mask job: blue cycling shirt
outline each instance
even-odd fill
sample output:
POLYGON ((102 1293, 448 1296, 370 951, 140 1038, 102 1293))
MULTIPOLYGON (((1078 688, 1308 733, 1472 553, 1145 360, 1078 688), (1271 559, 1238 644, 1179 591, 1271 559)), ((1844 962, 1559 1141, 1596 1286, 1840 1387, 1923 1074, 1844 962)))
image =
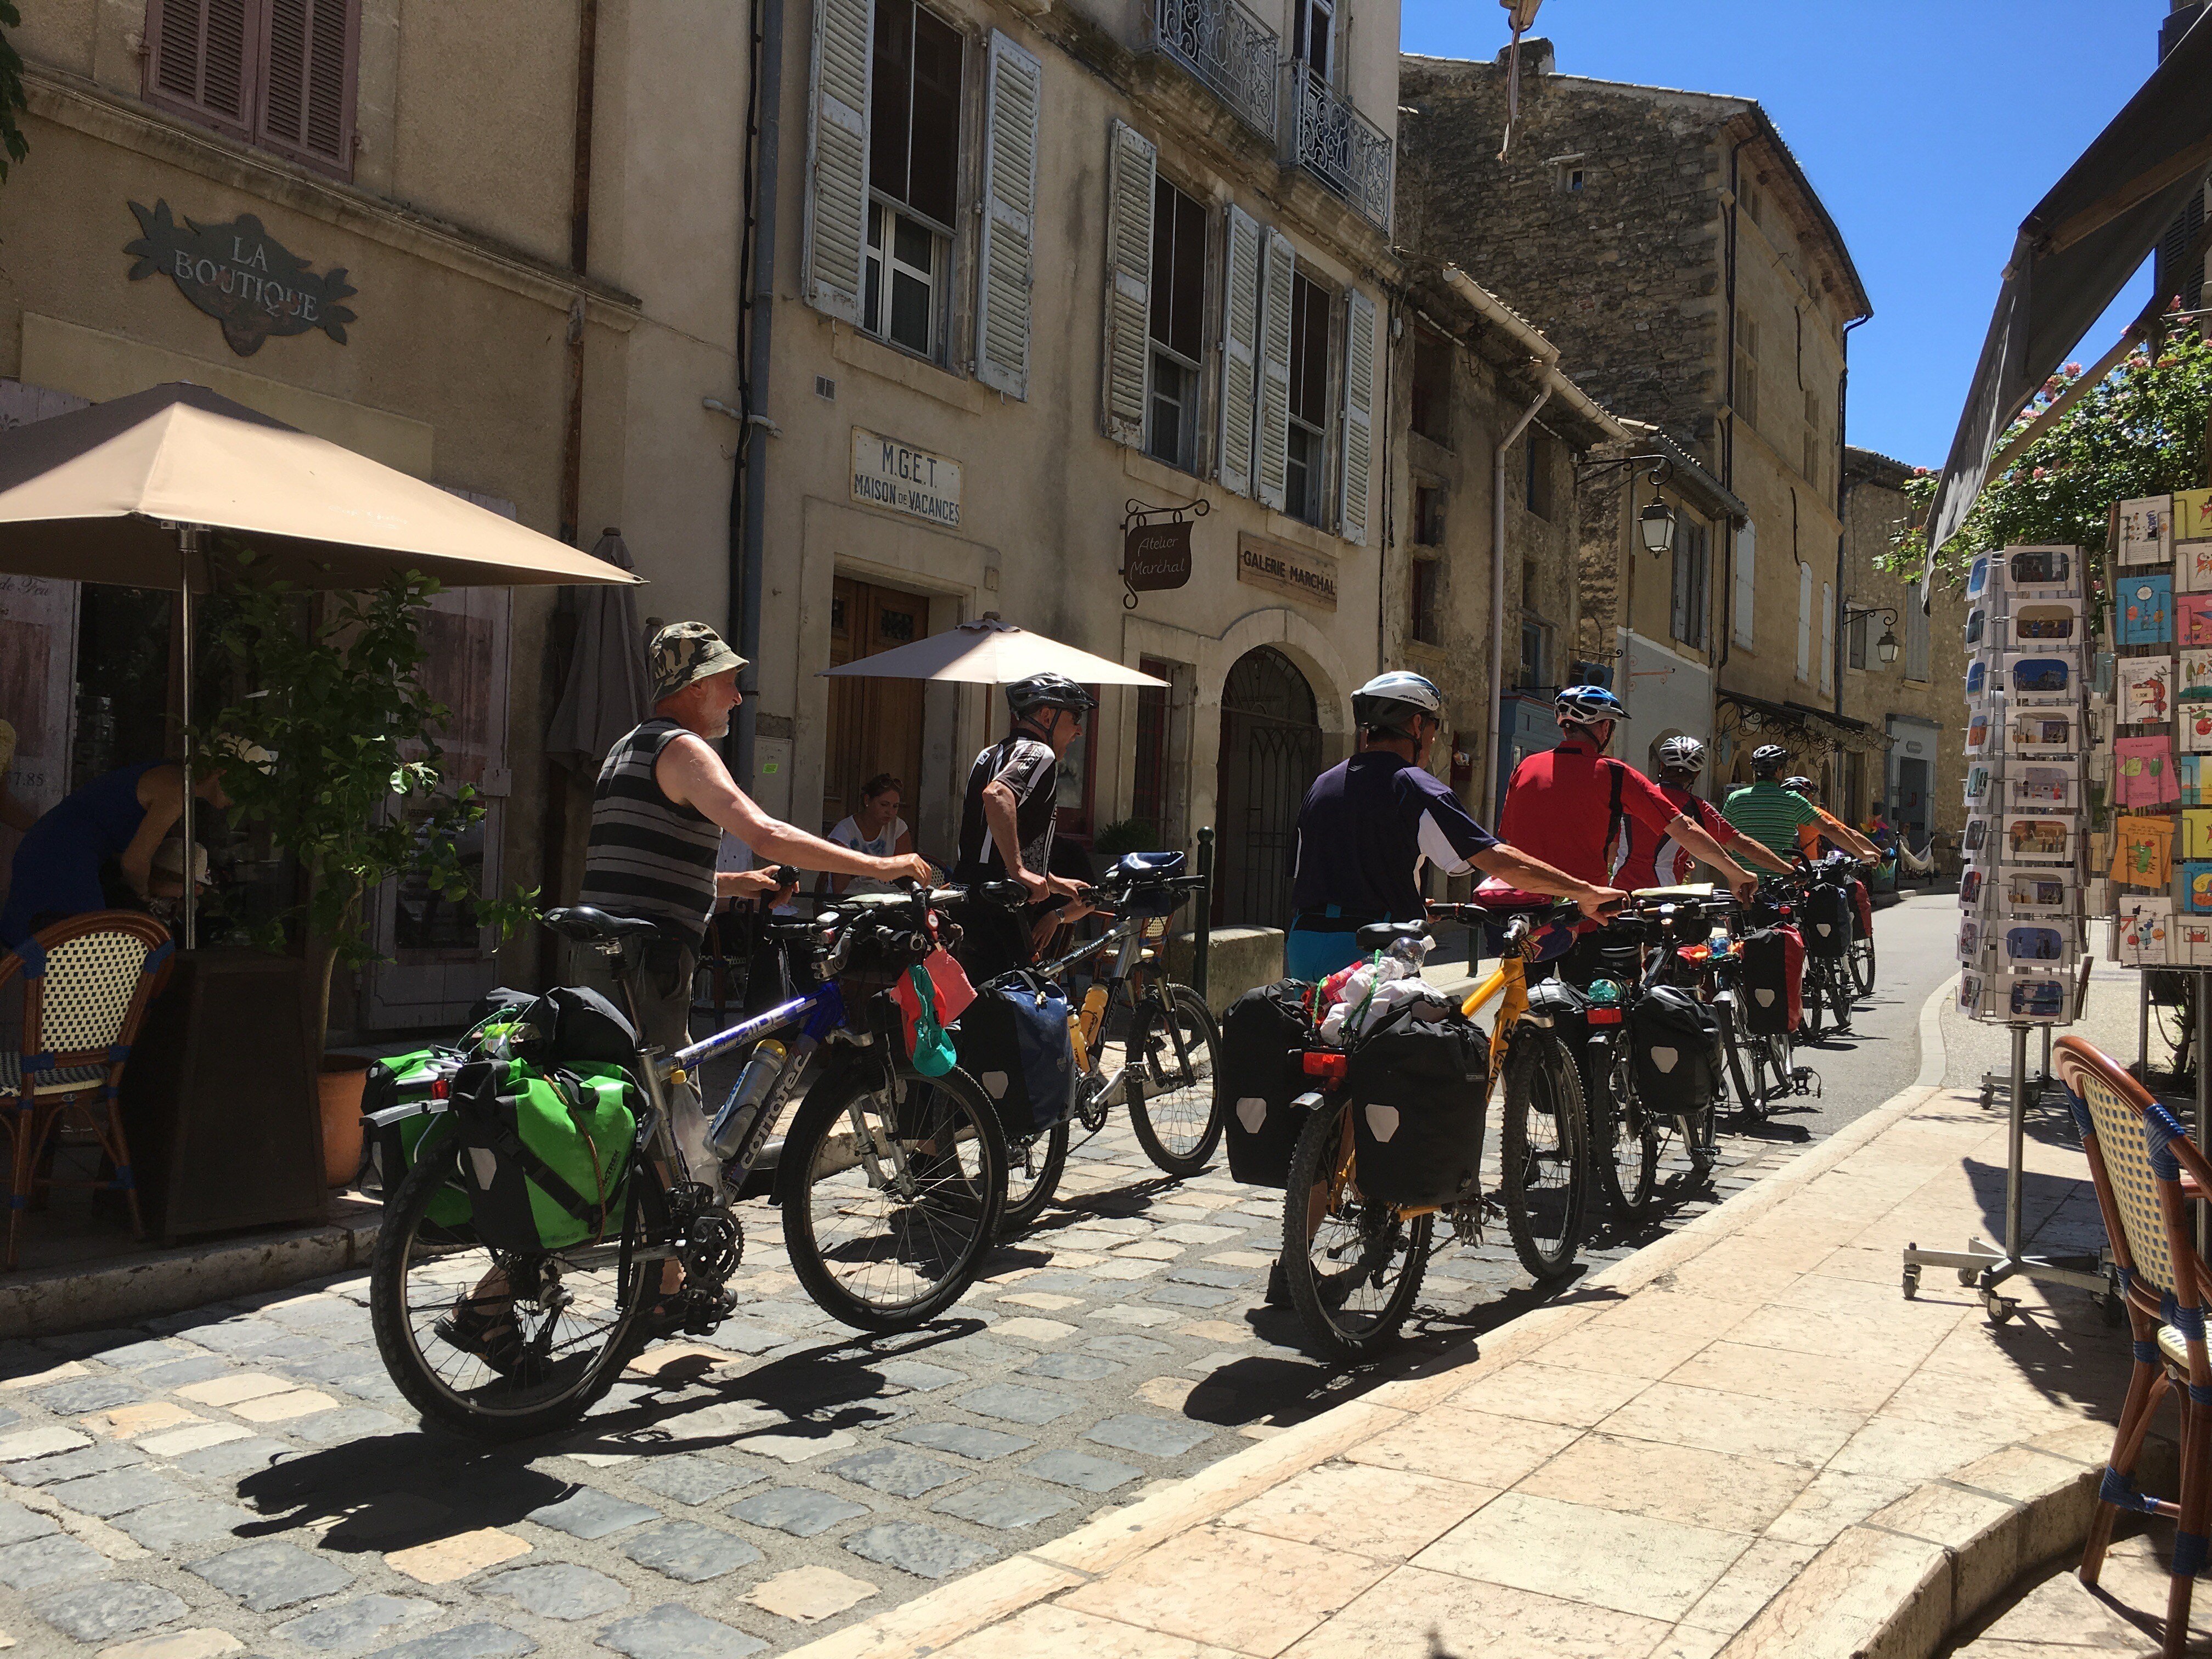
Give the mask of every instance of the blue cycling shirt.
POLYGON ((1425 859, 1455 874, 1464 872, 1473 857, 1499 843, 1472 817, 1445 783, 1391 751, 1376 750, 1359 753, 1320 775, 1305 796, 1298 818, 1293 904, 1299 912, 1320 912, 1335 905, 1343 915, 1410 921, 1425 915, 1417 873, 1425 859))

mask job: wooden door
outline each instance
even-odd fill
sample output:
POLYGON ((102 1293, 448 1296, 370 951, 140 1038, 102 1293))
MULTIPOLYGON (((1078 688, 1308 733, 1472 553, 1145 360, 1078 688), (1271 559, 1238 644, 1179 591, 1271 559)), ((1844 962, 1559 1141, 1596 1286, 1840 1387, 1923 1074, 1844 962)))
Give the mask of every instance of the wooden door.
MULTIPOLYGON (((890 773, 902 781, 910 823, 921 786, 923 714, 922 684, 915 681, 837 677, 829 680, 828 742, 823 767, 823 832, 857 810, 862 783, 879 773, 890 773)), ((830 666, 836 666, 923 638, 928 631, 929 597, 841 576, 834 579, 830 666)))

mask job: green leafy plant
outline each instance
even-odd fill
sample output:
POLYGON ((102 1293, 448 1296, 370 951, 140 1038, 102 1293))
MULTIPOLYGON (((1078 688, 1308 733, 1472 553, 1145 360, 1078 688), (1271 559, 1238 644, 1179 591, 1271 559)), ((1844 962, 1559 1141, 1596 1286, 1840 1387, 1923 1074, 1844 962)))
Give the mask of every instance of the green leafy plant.
MULTIPOLYGON (((2206 485, 2208 416, 2212 416, 2212 344, 2190 323, 2151 347, 2139 347, 2062 415, 1997 477, 1987 483, 1960 529, 1942 549, 1937 568, 1956 580, 1976 556, 2008 545, 2060 544, 2083 548, 2094 569, 2100 567, 2113 502, 2206 485)), ((1938 480, 1923 468, 1905 487, 1916 508, 1915 525, 1897 539, 1887 568, 1908 579, 1917 576, 1927 552, 1923 521, 1938 480)), ((2082 376, 2081 365, 2070 364, 2048 381, 1999 441, 2000 450, 2082 376)))
POLYGON ((479 917, 509 933, 534 915, 534 890, 497 902, 477 896, 456 845, 461 832, 483 817, 483 807, 466 784, 446 792, 438 732, 450 712, 422 692, 422 611, 439 584, 414 572, 392 577, 374 592, 331 595, 317 621, 297 588, 262 575, 251 552, 233 548, 213 620, 214 643, 246 690, 193 737, 197 764, 216 766, 236 817, 299 858, 307 876, 306 921, 318 1042, 327 1030, 332 971, 341 960, 351 967, 370 960, 365 902, 385 881, 410 877, 448 902, 473 902, 479 917), (265 770, 238 752, 242 744, 258 744, 276 758, 265 770))
POLYGON ((1093 851, 1098 855, 1116 857, 1128 853, 1161 850, 1157 827, 1150 820, 1133 817, 1109 823, 1097 832, 1093 843, 1093 851))

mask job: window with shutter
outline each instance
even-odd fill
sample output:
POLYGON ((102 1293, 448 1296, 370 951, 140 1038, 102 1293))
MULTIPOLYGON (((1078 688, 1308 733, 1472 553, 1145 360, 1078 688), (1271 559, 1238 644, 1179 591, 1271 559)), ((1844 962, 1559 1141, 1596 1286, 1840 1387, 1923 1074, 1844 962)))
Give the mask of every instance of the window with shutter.
POLYGON ((1288 465, 1295 255, 1288 239, 1269 228, 1261 275, 1255 471, 1258 499, 1279 510, 1285 506, 1288 465))
POLYGON ((1820 683, 1822 692, 1831 692, 1833 688, 1833 674, 1835 617, 1833 585, 1824 583, 1821 588, 1822 616, 1820 670, 1820 683))
POLYGON ((868 199, 868 112, 873 62, 874 7, 872 0, 817 0, 808 137, 808 184, 803 239, 804 295, 809 305, 851 323, 860 322, 868 199))
POLYGON ((354 65, 357 40, 356 0, 266 0, 264 73, 256 137, 266 147, 303 161, 349 167, 354 114, 354 65))
POLYGON ((1748 647, 1755 646, 1755 586, 1756 557, 1754 526, 1747 520, 1737 531, 1735 559, 1732 634, 1734 643, 1748 647))
POLYGON ((1257 393, 1255 381, 1261 303, 1261 232, 1256 222, 1232 204, 1229 210, 1223 310, 1221 425, 1218 476, 1224 487, 1243 495, 1253 494, 1253 454, 1257 393))
POLYGON ((1813 590, 1813 574, 1810 566, 1801 562, 1797 567, 1799 572, 1796 667, 1796 678, 1804 682, 1811 678, 1813 590))
POLYGON ((1367 543, 1376 309, 1373 301, 1356 289, 1347 291, 1346 301, 1346 335, 1345 367, 1340 522, 1343 538, 1361 546, 1367 543))
POLYGON ((1145 423, 1157 146, 1117 118, 1110 130, 1109 149, 1103 420, 1107 436, 1125 444, 1142 445, 1145 423))
POLYGON ((1327 291, 1300 270, 1293 273, 1291 285, 1289 398, 1284 511, 1318 527, 1323 524, 1331 414, 1329 402, 1331 362, 1329 336, 1333 301, 1327 291))
POLYGON ((1149 319, 1150 359, 1146 453, 1176 468, 1195 471, 1199 463, 1197 434, 1206 289, 1207 216, 1202 204, 1162 177, 1156 177, 1149 319))
POLYGON ((146 32, 145 88, 149 100, 240 138, 251 137, 258 88, 257 73, 266 0, 149 0, 146 32))
POLYGON ((1041 62, 1001 33, 994 33, 990 49, 984 165, 985 198, 977 301, 976 378, 988 386, 1025 400, 1030 339, 1036 158, 1042 77, 1041 62))

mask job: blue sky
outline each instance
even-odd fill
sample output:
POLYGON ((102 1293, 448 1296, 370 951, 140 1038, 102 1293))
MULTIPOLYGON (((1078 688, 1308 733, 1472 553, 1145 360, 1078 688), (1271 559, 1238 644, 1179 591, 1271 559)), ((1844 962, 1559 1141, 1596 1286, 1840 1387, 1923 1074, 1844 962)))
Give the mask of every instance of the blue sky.
MULTIPOLYGON (((1756 97, 1778 127, 1841 228, 1872 301, 1875 317, 1851 334, 1850 441, 1920 465, 1939 466, 1948 450, 2019 222, 2152 71, 2166 0, 1545 0, 1534 32, 1555 41, 1559 72, 1756 97)), ((1492 56, 1508 38, 1504 10, 1489 0, 1405 0, 1401 39, 1407 52, 1468 58, 1492 56)), ((2141 273, 2075 355, 2087 362, 2102 354, 2148 296, 2148 273, 2141 273)))

